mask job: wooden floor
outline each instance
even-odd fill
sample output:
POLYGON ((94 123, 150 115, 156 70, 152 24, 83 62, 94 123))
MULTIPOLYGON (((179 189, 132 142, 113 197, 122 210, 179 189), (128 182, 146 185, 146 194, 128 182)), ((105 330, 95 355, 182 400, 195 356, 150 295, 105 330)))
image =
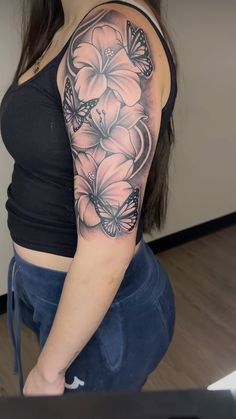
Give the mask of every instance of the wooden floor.
MULTIPOLYGON (((174 337, 166 354, 156 369, 149 377, 142 391, 174 389, 204 388, 236 369, 236 229, 236 225, 158 254, 158 258, 167 270, 172 282, 175 294, 176 306, 176 323, 174 337)), ((7 333, 6 314, 0 316, 0 395, 17 395, 18 378, 12 374, 13 353, 7 333)), ((22 343, 22 359, 25 378, 36 361, 38 354, 37 341, 32 332, 22 325, 21 329, 22 343)))

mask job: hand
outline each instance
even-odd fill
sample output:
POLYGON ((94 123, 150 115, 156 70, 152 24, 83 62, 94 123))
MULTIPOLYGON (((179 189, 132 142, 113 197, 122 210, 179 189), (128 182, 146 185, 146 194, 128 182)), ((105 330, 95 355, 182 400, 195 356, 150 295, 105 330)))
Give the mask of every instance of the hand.
POLYGON ((39 368, 36 364, 30 372, 27 378, 23 388, 23 396, 40 395, 61 395, 64 393, 65 383, 65 376, 58 376, 54 381, 50 382, 45 379, 41 373, 39 368))

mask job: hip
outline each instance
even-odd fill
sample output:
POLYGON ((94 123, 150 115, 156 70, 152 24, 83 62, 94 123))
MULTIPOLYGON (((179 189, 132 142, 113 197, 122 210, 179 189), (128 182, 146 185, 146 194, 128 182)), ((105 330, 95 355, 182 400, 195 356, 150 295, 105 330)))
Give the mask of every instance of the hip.
MULTIPOLYGON (((123 318, 127 321, 132 318, 132 323, 136 318, 139 327, 142 322, 152 330, 151 322, 161 321, 163 327, 165 331, 167 341, 171 340, 173 333, 175 318, 175 307, 174 294, 170 279, 165 269, 156 257, 147 243, 142 239, 138 250, 133 257, 126 271, 119 287, 108 310, 107 317, 112 317, 114 312, 119 312, 123 318)), ((35 265, 25 261, 14 251, 15 271, 15 292, 23 303, 29 310, 32 314, 33 320, 37 322, 48 319, 49 326, 58 306, 64 283, 66 276, 66 272, 59 271, 35 265)))
MULTIPOLYGON (((131 372, 137 370, 140 375, 141 362, 145 359, 144 371, 145 375, 154 369, 168 348, 174 332, 175 318, 175 306, 174 295, 170 280, 166 271, 143 238, 138 249, 133 257, 125 273, 119 288, 102 322, 92 338, 80 355, 80 360, 85 356, 85 365, 89 364, 87 355, 94 347, 94 342, 98 343, 99 350, 109 370, 113 372, 119 368, 121 375, 130 368, 131 372)), ((50 331, 55 315, 66 276, 66 272, 42 267, 31 263, 21 258, 14 249, 14 255, 10 261, 8 273, 8 319, 9 329, 15 349, 15 359, 18 363, 18 367, 21 372, 19 377, 22 389, 22 373, 20 355, 20 330, 19 318, 37 335, 40 347, 42 348, 50 331), (15 340, 12 322, 12 289, 14 293, 14 300, 16 304, 16 338, 15 340)), ((143 381, 143 374, 139 380, 143 381)), ((89 358, 93 359, 94 355, 89 358)))

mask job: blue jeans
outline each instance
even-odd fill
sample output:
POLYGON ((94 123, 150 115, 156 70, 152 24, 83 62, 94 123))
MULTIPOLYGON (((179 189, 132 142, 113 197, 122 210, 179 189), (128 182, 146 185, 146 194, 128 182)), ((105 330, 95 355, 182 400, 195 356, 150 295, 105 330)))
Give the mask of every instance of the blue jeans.
MULTIPOLYGON (((70 392, 102 391, 117 390, 140 390, 147 379, 148 375, 154 370, 166 352, 173 336, 175 323, 175 301, 172 287, 167 273, 153 253, 147 243, 142 239, 139 249, 132 259, 126 271, 121 284, 105 316, 97 329, 85 346, 68 368, 65 374, 65 393, 70 392)), ((41 351, 49 334, 57 308, 66 275, 64 272, 38 266, 25 261, 18 255, 13 247, 14 255, 10 261, 8 272, 8 288, 7 317, 9 334, 14 350, 14 374, 19 373, 19 389, 21 396, 24 384, 21 361, 20 325, 21 321, 36 334, 41 351), (13 325, 13 317, 15 317, 15 331, 13 325)))

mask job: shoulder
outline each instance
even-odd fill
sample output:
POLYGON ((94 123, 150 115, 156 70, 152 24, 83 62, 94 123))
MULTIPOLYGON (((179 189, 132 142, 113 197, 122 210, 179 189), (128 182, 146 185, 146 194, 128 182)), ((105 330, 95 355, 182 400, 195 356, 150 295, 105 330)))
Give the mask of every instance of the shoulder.
MULTIPOLYGON (((63 112, 70 142, 73 159, 75 208, 78 232, 87 237, 96 233, 95 242, 103 233, 107 238, 120 238, 131 232, 132 244, 135 237, 135 230, 141 210, 146 182, 156 147, 162 114, 162 76, 159 63, 161 53, 155 44, 153 27, 145 16, 135 9, 125 5, 109 3, 95 8, 82 20, 72 37, 65 55, 59 78, 63 112)), ((127 249, 131 242, 126 239, 127 249)))
MULTIPOLYGON (((146 15, 151 15, 155 19, 154 15, 150 8, 147 4, 140 6, 143 2, 137 2, 137 8, 135 3, 124 4, 114 2, 101 4, 94 7, 89 11, 78 25, 74 32, 64 56, 58 68, 57 81, 59 92, 63 87, 61 81, 65 72, 65 65, 73 61, 75 49, 79 47, 80 42, 94 43, 97 50, 102 42, 103 52, 106 42, 110 47, 113 38, 119 43, 123 45, 129 53, 133 55, 134 59, 136 60, 135 65, 139 65, 142 70, 148 72, 149 55, 151 57, 153 65, 152 78, 152 82, 156 87, 163 94, 166 77, 167 61, 166 54, 161 41, 155 30, 153 25, 146 15), (147 12, 143 13, 139 6, 147 12)), ((156 19, 156 26, 160 27, 156 19)))

